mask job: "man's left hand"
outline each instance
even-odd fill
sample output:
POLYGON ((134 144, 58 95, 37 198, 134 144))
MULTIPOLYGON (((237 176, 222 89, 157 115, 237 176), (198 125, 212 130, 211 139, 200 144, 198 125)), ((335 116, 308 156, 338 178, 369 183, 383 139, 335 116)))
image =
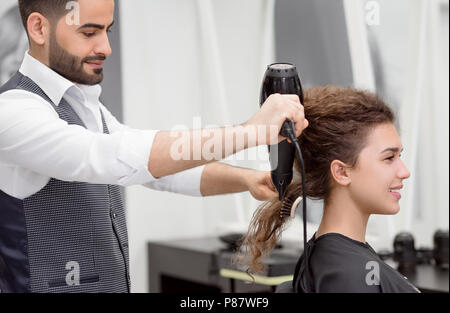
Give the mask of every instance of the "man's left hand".
POLYGON ((247 177, 247 184, 250 192, 253 197, 257 200, 262 201, 266 201, 278 196, 277 191, 272 182, 271 178, 270 171, 257 171, 255 170, 250 172, 247 177))

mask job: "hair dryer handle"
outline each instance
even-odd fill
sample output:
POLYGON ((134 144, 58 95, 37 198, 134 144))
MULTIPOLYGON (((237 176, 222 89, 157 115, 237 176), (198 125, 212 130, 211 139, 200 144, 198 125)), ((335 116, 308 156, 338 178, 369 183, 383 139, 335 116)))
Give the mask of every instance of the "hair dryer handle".
POLYGON ((274 185, 278 192, 280 202, 282 200, 285 193, 286 189, 291 182, 293 177, 293 173, 292 168, 294 162, 295 154, 295 146, 286 140, 285 140, 277 144, 268 146, 269 153, 269 157, 271 168, 271 175, 272 181, 274 185))

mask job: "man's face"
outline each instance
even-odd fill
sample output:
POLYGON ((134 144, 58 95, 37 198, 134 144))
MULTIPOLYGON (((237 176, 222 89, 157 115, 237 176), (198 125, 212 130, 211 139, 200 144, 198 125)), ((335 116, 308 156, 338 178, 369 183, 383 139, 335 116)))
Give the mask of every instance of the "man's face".
POLYGON ((75 83, 89 85, 94 85, 100 83, 103 79, 103 62, 112 53, 108 37, 108 32, 113 23, 114 13, 114 0, 78 0, 80 10, 79 15, 79 25, 66 22, 75 20, 72 18, 67 19, 67 14, 73 13, 70 9, 64 14, 52 29, 49 45, 49 66, 55 71, 69 80, 75 83))
POLYGON ((399 204, 400 190, 392 190, 403 187, 403 181, 409 177, 410 173, 403 162, 400 158, 402 147, 401 141, 394 125, 389 123, 376 126, 371 132, 368 138, 368 144, 360 153, 357 167, 351 171, 351 181, 350 188, 351 196, 357 205, 368 214, 396 214, 400 208, 399 204))

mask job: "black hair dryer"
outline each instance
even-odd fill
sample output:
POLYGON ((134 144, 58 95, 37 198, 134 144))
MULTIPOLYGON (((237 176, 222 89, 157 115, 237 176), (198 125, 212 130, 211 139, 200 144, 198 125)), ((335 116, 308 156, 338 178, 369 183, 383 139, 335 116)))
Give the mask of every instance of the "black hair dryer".
MULTIPOLYGON (((283 94, 294 94, 298 95, 301 102, 303 105, 303 91, 300 79, 295 65, 288 63, 275 63, 268 66, 263 81, 260 100, 261 107, 269 96, 276 93, 283 94)), ((268 146, 269 154, 269 158, 271 166, 271 178, 278 192, 280 201, 282 200, 287 187, 291 183, 293 176, 293 166, 295 155, 295 148, 294 144, 290 143, 286 140, 284 140, 276 145, 268 146)), ((289 120, 284 123, 280 133, 281 136, 288 138, 287 131, 289 120)))

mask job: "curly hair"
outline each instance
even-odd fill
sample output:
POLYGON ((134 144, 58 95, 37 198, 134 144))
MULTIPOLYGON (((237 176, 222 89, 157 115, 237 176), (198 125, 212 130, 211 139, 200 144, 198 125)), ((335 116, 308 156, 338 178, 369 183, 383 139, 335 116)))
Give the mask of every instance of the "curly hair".
MULTIPOLYGON (((357 90, 349 87, 343 88, 330 85, 310 88, 304 92, 304 101, 305 117, 309 120, 309 125, 298 138, 302 151, 305 168, 306 194, 309 199, 322 200, 326 203, 332 188, 332 181, 330 166, 333 160, 339 160, 353 168, 357 166, 358 156, 366 144, 369 132, 377 125, 395 122, 395 116, 391 108, 376 95, 367 91, 357 90)), ((277 243, 288 219, 279 215, 283 203, 276 197, 262 204, 254 213, 236 260, 242 264, 248 265, 247 273, 256 273, 262 271, 264 267, 261 258, 267 255, 277 243)), ((302 195, 301 180, 294 180, 288 187, 285 194, 285 198, 293 200, 302 195)), ((297 158, 294 165, 294 170, 301 173, 297 158)))

